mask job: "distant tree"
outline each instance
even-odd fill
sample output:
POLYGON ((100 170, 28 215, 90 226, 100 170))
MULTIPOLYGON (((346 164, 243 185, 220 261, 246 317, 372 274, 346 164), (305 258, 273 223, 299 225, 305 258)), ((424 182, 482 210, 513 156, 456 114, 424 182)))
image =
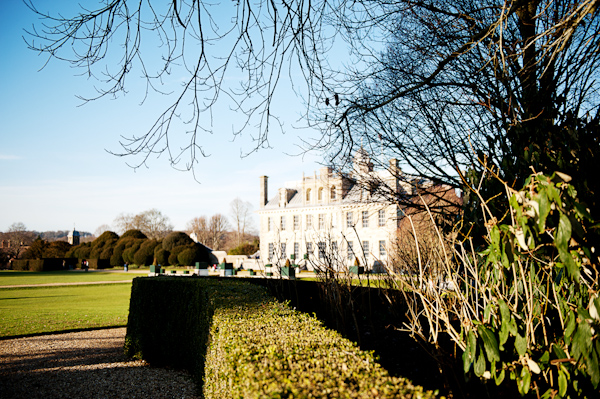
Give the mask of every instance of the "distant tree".
POLYGON ((95 230, 94 234, 97 238, 105 232, 111 230, 110 226, 107 224, 102 224, 95 230))
POLYGON ((196 235, 198 242, 203 244, 208 245, 210 238, 210 232, 209 223, 207 220, 206 216, 199 216, 201 217, 196 217, 187 223, 187 231, 190 235, 193 233, 196 235))
POLYGON ((32 242, 28 249, 21 256, 25 259, 39 259, 43 258, 43 257, 47 243, 38 236, 38 238, 32 242))
POLYGON ((64 241, 54 241, 49 243, 45 246, 43 257, 46 258, 64 258, 66 254, 72 247, 70 244, 64 241))
POLYGON ((170 223, 169 218, 156 209, 151 209, 135 215, 129 214, 121 214, 115 219, 114 223, 117 227, 118 230, 124 232, 131 229, 136 229, 142 231, 148 238, 159 239, 164 237, 173 230, 173 225, 170 223))
POLYGON ((26 226, 20 221, 9 226, 8 231, 3 235, 3 239, 5 242, 4 252, 8 255, 9 258, 20 258, 24 251, 26 246, 30 245, 36 238, 35 232, 27 231, 26 226))
POLYGON ((210 241, 209 239, 210 247, 214 250, 220 250, 226 232, 229 228, 229 224, 225 216, 221 214, 216 214, 211 217, 209 226, 210 236, 210 241))
POLYGON ((258 251, 259 249, 259 242, 260 241, 256 240, 252 243, 244 243, 228 251, 228 255, 252 255, 258 251))
POLYGON ((251 210, 252 206, 249 202, 241 200, 239 197, 233 200, 230 205, 230 214, 235 228, 237 233, 237 245, 240 245, 247 229, 251 225, 252 221, 251 217, 252 213, 251 210))

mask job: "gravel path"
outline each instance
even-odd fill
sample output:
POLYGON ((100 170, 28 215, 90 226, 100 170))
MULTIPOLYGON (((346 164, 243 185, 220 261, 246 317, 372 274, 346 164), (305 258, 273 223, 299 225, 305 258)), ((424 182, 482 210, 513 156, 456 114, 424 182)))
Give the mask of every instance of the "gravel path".
POLYGON ((195 385, 187 373, 170 369, 151 368, 146 362, 129 360, 122 354, 126 328, 109 329, 60 334, 4 340, 0 340, 0 399, 17 398, 140 398, 147 399, 196 398, 195 385))

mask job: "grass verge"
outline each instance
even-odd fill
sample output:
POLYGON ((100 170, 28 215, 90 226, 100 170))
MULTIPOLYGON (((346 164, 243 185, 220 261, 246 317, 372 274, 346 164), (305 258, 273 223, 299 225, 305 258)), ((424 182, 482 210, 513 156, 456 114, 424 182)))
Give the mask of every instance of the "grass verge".
POLYGON ((125 326, 127 322, 131 283, 99 285, 0 289, 0 338, 55 332, 69 330, 107 327, 112 326, 125 326))
POLYGON ((24 271, 0 271, 0 286, 12 286, 27 285, 61 283, 87 282, 110 281, 132 280, 134 278, 139 276, 139 274, 129 273, 93 272, 71 271, 32 272, 24 271))

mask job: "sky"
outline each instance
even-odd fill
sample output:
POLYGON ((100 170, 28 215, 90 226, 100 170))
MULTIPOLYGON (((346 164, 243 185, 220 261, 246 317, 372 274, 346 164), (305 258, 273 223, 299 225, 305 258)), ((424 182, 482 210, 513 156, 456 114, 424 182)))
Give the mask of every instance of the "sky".
MULTIPOLYGON (((238 197, 258 209, 259 176, 269 175, 269 197, 287 181, 300 179, 303 172, 311 174, 320 167, 321 155, 313 153, 296 156, 298 143, 312 133, 293 129, 301 110, 301 104, 290 91, 289 97, 283 99, 282 118, 285 134, 276 134, 269 139, 271 147, 241 158, 251 145, 252 128, 247 128, 241 138, 233 140, 232 130, 242 125, 244 119, 224 107, 214 109, 214 135, 203 134, 200 139, 209 157, 199 159, 195 175, 173 169, 165 156, 151 159, 147 166, 133 170, 127 163, 136 163, 137 159, 112 155, 108 151, 118 152, 121 138, 145 133, 158 116, 170 103, 170 98, 152 94, 144 103, 144 84, 135 74, 129 77, 129 92, 115 99, 103 98, 83 105, 78 95, 89 96, 94 94, 95 81, 84 76, 64 62, 52 60, 44 67, 46 57, 28 49, 23 37, 26 30, 40 21, 20 0, 7 0, 0 3, 0 79, 0 231, 7 231, 11 224, 22 221, 29 230, 43 231, 76 229, 93 233, 101 224, 111 225, 119 214, 134 214, 155 208, 170 218, 175 230, 184 230, 188 221, 195 217, 220 213, 229 216, 231 202, 238 197)), ((36 4, 68 11, 78 2, 38 0, 36 4)))

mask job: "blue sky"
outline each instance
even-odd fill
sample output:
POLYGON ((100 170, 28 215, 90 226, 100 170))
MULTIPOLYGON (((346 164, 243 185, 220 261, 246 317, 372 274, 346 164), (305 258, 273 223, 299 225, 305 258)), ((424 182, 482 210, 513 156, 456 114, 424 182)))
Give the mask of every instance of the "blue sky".
MULTIPOLYGON (((197 183, 191 173, 177 171, 170 167, 166 156, 151 160, 148 168, 132 169, 125 163, 137 160, 110 155, 106 150, 119 152, 120 137, 144 133, 163 109, 170 104, 168 97, 154 95, 141 105, 144 94, 142 81, 135 81, 137 75, 130 76, 129 93, 116 99, 105 98, 83 105, 76 95, 93 95, 96 82, 81 76, 67 64, 53 60, 42 70, 46 58, 28 49, 22 37, 37 19, 20 0, 8 0, 0 3, 0 73, 2 77, 0 94, 0 231, 6 231, 12 223, 22 222, 31 230, 65 230, 75 228, 93 233, 101 224, 111 224, 120 213, 136 213, 155 208, 170 218, 176 229, 182 230, 193 217, 218 213, 229 214, 229 204, 237 196, 258 208, 259 176, 269 175, 270 196, 286 181, 299 179, 304 171, 309 175, 319 168, 319 155, 290 156, 285 153, 296 153, 295 145, 300 143, 299 136, 308 134, 292 128, 301 110, 301 103, 291 96, 281 101, 285 133, 270 137, 271 149, 265 149, 244 158, 239 157, 251 144, 249 131, 234 141, 231 132, 244 121, 233 112, 214 110, 214 135, 202 135, 201 141, 210 157, 201 159, 196 168, 197 183)), ((39 4, 57 8, 77 2, 37 0, 39 4)))

